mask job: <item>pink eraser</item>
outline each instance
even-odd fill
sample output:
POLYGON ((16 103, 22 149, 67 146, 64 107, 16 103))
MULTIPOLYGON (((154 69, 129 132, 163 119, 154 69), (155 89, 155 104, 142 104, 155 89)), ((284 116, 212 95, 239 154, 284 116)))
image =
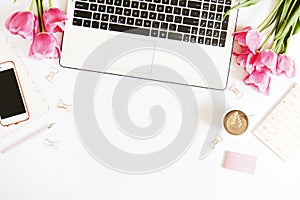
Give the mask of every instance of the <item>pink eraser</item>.
POLYGON ((225 152, 223 166, 224 168, 233 170, 247 173, 254 174, 255 169, 256 167, 257 157, 249 155, 234 152, 226 151, 225 152))

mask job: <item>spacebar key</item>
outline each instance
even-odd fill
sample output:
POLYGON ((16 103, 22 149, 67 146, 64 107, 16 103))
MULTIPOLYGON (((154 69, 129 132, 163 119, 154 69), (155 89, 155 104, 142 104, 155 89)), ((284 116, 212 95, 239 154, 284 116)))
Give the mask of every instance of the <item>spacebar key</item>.
POLYGON ((110 24, 109 26, 109 30, 121 32, 125 32, 130 33, 142 35, 149 36, 150 32, 150 30, 149 29, 139 28, 129 26, 114 24, 110 24))

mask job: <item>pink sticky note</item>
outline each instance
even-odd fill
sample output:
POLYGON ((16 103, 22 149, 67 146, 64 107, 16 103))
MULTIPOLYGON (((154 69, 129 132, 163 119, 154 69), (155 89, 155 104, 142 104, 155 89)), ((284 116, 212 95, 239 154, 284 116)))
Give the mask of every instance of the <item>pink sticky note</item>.
POLYGON ((223 166, 224 168, 233 170, 248 173, 253 175, 256 167, 257 157, 250 155, 243 154, 234 152, 226 151, 225 152, 223 166))

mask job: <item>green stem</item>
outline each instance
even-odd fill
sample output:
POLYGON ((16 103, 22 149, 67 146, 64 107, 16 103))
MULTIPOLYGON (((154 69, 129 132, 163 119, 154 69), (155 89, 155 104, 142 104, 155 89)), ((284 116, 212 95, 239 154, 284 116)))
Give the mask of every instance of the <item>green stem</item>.
POLYGON ((45 32, 45 30, 43 20, 43 9, 42 0, 36 0, 37 8, 38 12, 38 16, 40 29, 41 32, 45 32))
POLYGON ((291 32, 287 39, 286 44, 286 45, 285 49, 283 53, 285 54, 287 50, 290 43, 291 38, 293 35, 294 31, 296 27, 296 23, 294 23, 291 29, 291 32))
POLYGON ((49 8, 52 8, 53 7, 53 3, 52 0, 49 0, 49 8))
POLYGON ((281 0, 276 6, 273 10, 265 19, 258 27, 258 30, 262 31, 261 30, 262 28, 264 24, 265 24, 273 18, 273 15, 275 15, 277 11, 280 7, 281 5, 284 1, 285 0, 281 0))
POLYGON ((29 10, 32 12, 33 11, 34 1, 35 0, 32 0, 30 5, 29 10))

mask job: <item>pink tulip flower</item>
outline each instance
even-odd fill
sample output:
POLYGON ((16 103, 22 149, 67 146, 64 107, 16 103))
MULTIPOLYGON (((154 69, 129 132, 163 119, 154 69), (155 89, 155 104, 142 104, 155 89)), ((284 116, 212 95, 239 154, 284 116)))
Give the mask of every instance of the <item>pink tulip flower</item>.
POLYGON ((67 16, 65 14, 61 9, 57 8, 50 8, 43 13, 43 19, 46 31, 51 33, 62 32, 64 32, 63 31, 65 27, 65 21, 67 20, 67 16))
POLYGON ((244 70, 250 74, 255 70, 254 63, 256 59, 257 55, 257 54, 252 53, 248 48, 244 48, 243 50, 242 48, 242 52, 233 52, 233 56, 234 55, 236 56, 236 60, 237 64, 244 68, 244 70))
POLYGON ((33 39, 34 37, 34 35, 37 29, 38 24, 38 20, 37 18, 32 12, 28 11, 23 11, 25 12, 16 12, 11 15, 7 20, 5 24, 6 29, 12 34, 14 35, 18 35, 25 39, 33 39))
POLYGON ((238 43, 240 46, 249 48, 252 52, 253 53, 255 54, 259 47, 261 40, 261 38, 259 32, 251 27, 246 27, 240 31, 233 33, 233 35, 235 39, 238 43))
POLYGON ((264 71, 255 71, 251 74, 250 74, 244 78, 244 82, 245 84, 250 86, 257 91, 267 95, 269 95, 270 85, 271 78, 270 77, 268 73, 264 71))
POLYGON ((276 70, 277 60, 278 55, 274 52, 270 50, 264 50, 260 52, 256 58, 254 65, 255 65, 257 71, 268 71, 274 74, 276 74, 276 70))
POLYGON ((59 58, 61 54, 60 49, 60 47, 56 39, 51 33, 46 32, 37 33, 31 45, 29 53, 29 57, 31 57, 38 60, 45 59, 54 59, 59 58))
POLYGON ((282 54, 280 54, 279 56, 278 54, 277 64, 276 73, 279 75, 284 75, 289 78, 291 78, 295 77, 296 73, 296 68, 294 60, 290 57, 286 55, 282 54))

